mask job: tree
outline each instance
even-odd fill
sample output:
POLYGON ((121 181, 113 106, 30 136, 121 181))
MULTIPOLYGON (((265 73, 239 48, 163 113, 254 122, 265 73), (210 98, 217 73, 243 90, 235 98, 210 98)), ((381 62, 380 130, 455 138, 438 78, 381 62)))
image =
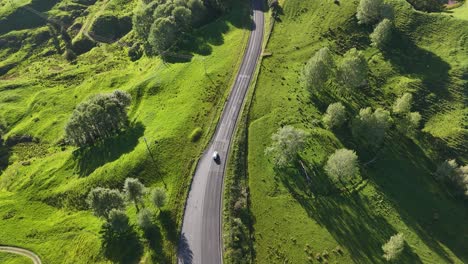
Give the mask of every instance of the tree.
POLYGON ((409 93, 405 93, 405 94, 396 100, 393 106, 393 112, 399 114, 405 114, 409 112, 410 112, 413 100, 413 96, 409 93))
POLYGON ((399 121, 398 128, 401 132, 408 135, 412 135, 420 125, 421 120, 422 118, 419 112, 412 112, 405 114, 403 117, 398 120, 399 121))
POLYGON ((132 20, 133 28, 138 38, 146 42, 148 38, 151 26, 154 22, 153 14, 155 10, 158 5, 158 1, 154 1, 147 4, 139 4, 134 13, 132 20))
POLYGON ((189 0, 187 3, 188 8, 191 10, 192 16, 191 15, 192 21, 192 25, 195 27, 201 26, 206 19, 207 11, 207 10, 202 1, 200 0, 189 0))
POLYGON ((110 94, 99 94, 91 97, 77 106, 73 112, 65 128, 65 140, 72 144, 81 147, 96 143, 96 142, 115 135, 120 131, 128 127, 129 123, 127 113, 127 109, 131 102, 131 96, 126 92, 117 90, 110 94))
POLYGON ((468 165, 467 165, 457 168, 454 176, 452 180, 456 186, 462 193, 465 197, 468 197, 468 165))
POLYGON ((438 180, 442 180, 447 181, 453 185, 462 194, 466 197, 468 197, 468 165, 463 166, 459 166, 459 164, 453 159, 451 160, 447 160, 439 165, 435 174, 438 180))
POLYGON ((383 0, 360 0, 359 4, 357 8, 357 12, 356 16, 359 24, 372 24, 379 21, 381 19, 381 15, 382 7, 384 3, 383 0))
POLYGON ((404 237, 402 233, 398 233, 390 238, 387 243, 385 243, 382 247, 382 248, 384 252, 383 256, 387 261, 391 261, 397 259, 403 251, 405 242, 404 237))
POLYGON ((87 202, 89 206, 94 212, 95 215, 99 217, 103 217, 107 219, 109 218, 109 214, 112 209, 121 210, 125 209, 125 203, 123 195, 119 191, 114 189, 110 189, 98 187, 90 191, 87 198, 87 202))
POLYGON ((358 166, 358 158, 355 152, 351 150, 345 149, 340 149, 335 151, 328 159, 326 164, 324 168, 327 174, 333 181, 342 183, 343 186, 345 186, 347 182, 354 178, 359 171, 358 166))
POLYGON ((308 88, 310 89, 312 88, 321 89, 327 81, 332 76, 334 71, 335 65, 333 58, 330 51, 326 46, 314 54, 314 56, 310 58, 305 67, 303 73, 303 78, 308 88))
POLYGON ((352 126, 352 133, 354 137, 364 139, 365 143, 369 145, 374 146, 378 145, 382 142, 385 135, 387 129, 390 127, 392 120, 389 112, 383 109, 379 108, 372 112, 372 109, 369 107, 360 110, 359 115, 357 115, 353 121, 352 126))
POLYGON ((265 150, 265 154, 272 157, 274 162, 275 166, 279 167, 283 167, 291 163, 297 158, 297 154, 304 149, 307 136, 307 134, 304 130, 297 129, 291 126, 286 126, 279 129, 276 133, 272 135, 273 144, 265 150))
POLYGON ((162 206, 163 207, 166 203, 166 193, 163 188, 157 187, 159 188, 156 188, 152 191, 151 198, 154 204, 160 211, 162 206))
POLYGON ((130 229, 129 220, 128 216, 121 210, 113 209, 109 212, 108 223, 113 230, 118 233, 124 233, 124 232, 129 230, 130 229))
POLYGON ((135 205, 137 211, 139 211, 138 203, 140 203, 144 194, 145 190, 145 186, 137 179, 133 178, 128 178, 125 180, 124 187, 124 192, 126 195, 128 200, 132 201, 135 205))
POLYGON ((450 160, 446 160, 439 165, 435 173, 437 179, 442 180, 448 179, 452 178, 456 171, 459 165, 458 164, 454 159, 450 160))
POLYGON ((353 48, 346 53, 341 63, 338 67, 338 75, 341 81, 345 86, 353 88, 358 87, 364 84, 367 78, 368 68, 367 61, 362 52, 357 50, 358 49, 353 48))
POLYGON ((148 41, 155 51, 161 55, 162 55, 172 47, 175 45, 178 39, 178 31, 176 23, 172 17, 165 17, 157 19, 151 27, 149 36, 148 41))
POLYGON ((152 212, 147 209, 142 209, 138 214, 138 225, 145 231, 153 227, 152 216, 153 218, 152 212))
POLYGON ((173 16, 179 30, 183 32, 187 32, 189 30, 191 26, 192 14, 191 10, 183 6, 176 6, 172 12, 172 16, 173 16))
POLYGON ((386 47, 388 43, 391 39, 392 31, 393 27, 392 23, 389 19, 385 19, 379 23, 371 34, 370 37, 373 46, 374 46, 382 50, 386 47))
POLYGON ((336 128, 342 126, 346 120, 347 119, 346 114, 346 110, 344 106, 339 102, 338 103, 334 103, 329 105, 326 112, 323 117, 323 121, 325 125, 329 128, 336 128))

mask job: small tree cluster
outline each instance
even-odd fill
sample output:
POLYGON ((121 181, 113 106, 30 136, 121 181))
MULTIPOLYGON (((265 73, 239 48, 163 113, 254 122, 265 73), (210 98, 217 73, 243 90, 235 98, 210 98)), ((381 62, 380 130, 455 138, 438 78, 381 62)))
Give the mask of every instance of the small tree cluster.
POLYGON ((446 160, 438 166, 437 170, 435 174, 438 179, 441 180, 447 181, 453 185, 456 189, 466 197, 468 197, 468 165, 461 166, 454 160, 446 160))
POLYGON ((119 190, 103 188, 102 187, 98 187, 90 191, 87 198, 87 202, 90 207, 93 211, 95 215, 99 217, 103 217, 109 220, 109 215, 112 210, 123 210, 125 207, 125 201, 124 196, 119 190))
POLYGON ((303 78, 306 85, 309 89, 314 89, 318 90, 322 89, 326 82, 333 76, 335 65, 335 63, 330 51, 326 46, 315 53, 313 57, 310 58, 305 67, 303 71, 303 78))
POLYGON ((298 153, 304 149, 307 136, 307 134, 304 130, 297 129, 291 126, 286 126, 279 129, 276 133, 272 135, 273 144, 265 150, 265 154, 272 157, 274 164, 278 167, 282 167, 286 166, 292 162, 298 157, 298 153))
POLYGON ((190 0, 186 1, 170 0, 165 1, 159 0, 145 0, 136 8, 133 18, 133 24, 134 30, 138 37, 150 47, 154 52, 164 56, 166 52, 177 46, 179 42, 188 36, 193 27, 202 25, 210 11, 213 13, 219 12, 223 12, 228 9, 230 0, 209 0, 205 1, 199 0, 190 0))
POLYGON ((329 105, 325 114, 324 115, 322 120, 327 127, 331 129, 341 127, 347 119, 346 114, 346 110, 344 106, 339 102, 338 103, 334 103, 329 105))
POLYGON ((354 48, 350 49, 344 56, 341 62, 338 67, 338 76, 342 84, 349 88, 353 88, 358 87, 362 85, 366 82, 367 78, 368 69, 368 65, 367 61, 362 52, 354 48))
POLYGON ((413 98, 411 94, 405 93, 404 95, 397 99, 393 107, 393 112, 396 116, 398 125, 398 129, 403 133, 408 134, 412 134, 419 126, 422 118, 419 112, 411 112, 412 102, 413 104, 413 98))
POLYGON ((359 171, 358 166, 358 158, 355 152, 351 150, 345 149, 340 149, 335 151, 328 159, 326 164, 324 168, 328 176, 335 182, 340 182, 344 187, 350 181, 355 178, 359 171))
POLYGON ((129 121, 128 123, 127 109, 131 102, 131 96, 126 92, 117 90, 110 94, 98 94, 83 102, 78 105, 73 112, 65 128, 65 139, 72 144, 80 147, 91 144, 103 139, 114 135, 124 128, 128 127, 129 121))
POLYGON ((382 249, 384 252, 383 256, 387 261, 391 261, 395 260, 400 256, 404 249, 405 242, 403 234, 399 233, 390 238, 382 247, 382 249))
POLYGON ((374 46, 382 50, 387 46, 391 39, 393 27, 393 23, 388 19, 384 19, 377 25, 372 33, 371 32, 370 38, 373 46, 374 46))
POLYGON ((390 127, 392 120, 389 112, 381 108, 379 108, 372 112, 372 109, 369 107, 360 110, 359 115, 357 115, 353 121, 352 126, 352 133, 354 137, 361 138, 365 141, 366 144, 373 146, 377 146, 383 141, 386 131, 390 127))

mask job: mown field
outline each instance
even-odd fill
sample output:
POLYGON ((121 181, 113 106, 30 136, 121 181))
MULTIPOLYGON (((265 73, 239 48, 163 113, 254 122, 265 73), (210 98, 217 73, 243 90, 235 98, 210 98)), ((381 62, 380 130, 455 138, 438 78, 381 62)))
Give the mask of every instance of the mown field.
MULTIPOLYGON (((76 63, 69 63, 62 55, 64 47, 60 37, 55 35, 46 23, 36 21, 34 17, 38 13, 29 13, 24 25, 8 23, 29 10, 17 9, 20 5, 27 5, 31 1, 23 1, 16 4, 4 3, 0 7, 0 40, 4 45, 0 50, 0 113, 6 124, 5 139, 23 135, 30 135, 34 140, 5 147, 2 163, 5 167, 0 177, 0 244, 24 247, 36 252, 45 263, 109 263, 101 251, 101 226, 104 221, 92 215, 85 202, 85 198, 90 189, 97 186, 122 189, 126 177, 137 177, 148 187, 162 186, 167 189, 168 203, 156 219, 158 233, 151 244, 141 239, 140 245, 145 250, 137 252, 143 263, 171 262, 175 260, 178 227, 193 166, 209 137, 235 74, 247 38, 248 2, 239 3, 230 13, 194 32, 198 42, 204 45, 203 55, 195 53, 174 58, 174 62, 164 62, 157 57, 143 57, 133 63, 126 53, 133 41, 132 32, 113 44, 102 43, 78 56, 76 63), (133 97, 129 113, 131 125, 125 132, 91 147, 79 149, 59 144, 64 135, 64 127, 75 106, 93 94, 112 92, 117 89, 128 91, 133 97), (197 127, 203 130, 202 138, 196 142, 191 142, 190 135, 197 127), (144 139, 145 137, 155 160, 150 158, 144 139)), ((71 36, 75 39, 81 39, 96 18, 106 12, 129 17, 136 1, 125 3, 119 0, 99 1, 80 17, 72 15, 75 5, 71 0, 47 1, 37 11, 50 17, 73 18, 72 23, 79 25, 71 36)), ((135 208, 131 204, 127 208, 132 224, 136 225, 135 208)))
POLYGON ((468 259, 466 248, 468 241, 468 212, 466 202, 452 195, 445 185, 435 180, 432 174, 440 162, 449 158, 456 158, 464 164, 468 162, 467 100, 468 24, 466 20, 441 14, 428 14, 415 11, 404 1, 390 1, 395 9, 395 33, 387 50, 383 53, 370 46, 369 36, 373 27, 359 25, 355 16, 357 1, 312 1, 280 0, 283 13, 276 24, 266 51, 273 55, 263 60, 250 114, 248 141, 248 172, 255 237, 255 258, 257 263, 319 263, 316 256, 320 254, 322 263, 384 263, 381 246, 396 232, 404 233, 407 245, 398 263, 466 263, 468 259), (405 136, 392 127, 386 137, 383 148, 377 153, 362 146, 352 138, 350 129, 346 127, 334 133, 323 126, 320 120, 328 105, 338 101, 347 107, 349 117, 355 116, 361 108, 369 106, 390 109, 396 99, 405 92, 413 93, 415 100, 413 110, 421 113, 423 120, 420 131, 412 137, 405 136), (327 45, 337 58, 353 47, 363 51, 369 64, 368 86, 344 97, 333 92, 312 96, 301 82, 301 73, 306 61, 317 51, 327 45), (307 147, 300 157, 305 161, 311 181, 307 181, 302 168, 293 165, 284 169, 276 169, 263 151, 271 144, 271 135, 284 125, 291 125, 309 132, 307 147), (359 157, 361 182, 349 192, 335 192, 330 179, 326 176, 323 167, 329 155, 343 147, 356 150, 359 157))

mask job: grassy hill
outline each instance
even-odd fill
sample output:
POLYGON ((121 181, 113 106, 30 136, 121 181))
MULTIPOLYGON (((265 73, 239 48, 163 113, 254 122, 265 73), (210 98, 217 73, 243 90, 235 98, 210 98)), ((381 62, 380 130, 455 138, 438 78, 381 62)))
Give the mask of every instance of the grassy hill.
MULTIPOLYGON (((88 210, 84 199, 91 188, 98 186, 122 189, 125 177, 137 177, 148 187, 160 186, 167 189, 168 203, 155 221, 158 225, 155 243, 149 244, 141 239, 144 250, 137 258, 142 258, 142 263, 152 263, 174 261, 178 226, 194 164, 210 135, 237 68, 247 37, 245 27, 248 23, 248 1, 237 4, 230 13, 195 31, 195 38, 205 45, 204 55, 196 54, 184 55, 179 63, 167 63, 156 57, 144 57, 134 62, 126 55, 134 40, 133 31, 113 43, 97 43, 80 53, 75 63, 68 62, 62 55, 66 48, 63 38, 43 18, 56 19, 68 27, 68 32, 74 43, 86 37, 99 17, 110 14, 121 18, 130 17, 136 1, 110 0, 106 1, 64 0, 33 1, 5 1, 0 6, 0 114, 6 122, 6 133, 3 138, 10 142, 2 161, 6 165, 0 177, 0 244, 16 245, 30 249, 37 253, 45 263, 109 263, 101 251, 101 238, 100 231, 103 220, 96 217, 88 210), (64 127, 75 106, 94 94, 111 92, 118 89, 131 93, 133 99, 129 112, 131 127, 117 136, 91 147, 79 149, 59 144, 64 135, 64 127), (197 128, 203 131, 201 140, 193 143, 189 135, 197 128), (147 141, 156 161, 151 159, 143 138, 147 141)), ((127 206, 132 225, 136 223, 134 206, 127 206)))
POLYGON ((4 252, 0 253, 0 262, 6 264, 29 264, 33 262, 28 258, 20 255, 18 255, 7 253, 2 253, 4 252))
POLYGON ((280 0, 283 12, 275 26, 266 51, 272 53, 272 57, 264 58, 249 116, 248 153, 248 170, 252 212, 254 220, 256 263, 383 263, 381 245, 397 232, 403 233, 408 244, 399 263, 467 263, 468 255, 463 245, 468 244, 468 213, 466 202, 451 195, 446 186, 434 180, 432 174, 440 162, 449 158, 456 158, 464 164, 468 162, 467 142, 468 36, 468 24, 466 20, 439 14, 430 14, 414 11, 406 2, 394 0, 396 32, 388 49, 383 53, 370 46, 369 34, 373 27, 358 25, 355 17, 357 1, 340 1, 339 5, 331 1, 280 0), (422 130, 413 137, 407 137, 392 128, 378 154, 362 146, 352 138, 348 126, 335 133, 324 128, 320 121, 328 105, 338 101, 347 107, 349 117, 355 116, 361 108, 369 106, 390 108, 395 100, 405 92, 411 92, 415 99, 414 111, 419 111, 423 117, 422 130), (300 80, 303 66, 314 53, 327 45, 337 58, 353 47, 363 51, 369 63, 369 85, 348 96, 339 96, 332 92, 311 96, 300 80), (308 182, 300 166, 291 166, 285 169, 276 169, 264 154, 265 148, 271 144, 271 135, 283 125, 291 125, 306 130, 310 135, 306 150, 301 156, 312 179, 308 182), (349 193, 336 193, 323 169, 328 156, 341 147, 356 150, 359 157, 362 181, 349 193), (365 164, 375 157, 375 162, 365 164))

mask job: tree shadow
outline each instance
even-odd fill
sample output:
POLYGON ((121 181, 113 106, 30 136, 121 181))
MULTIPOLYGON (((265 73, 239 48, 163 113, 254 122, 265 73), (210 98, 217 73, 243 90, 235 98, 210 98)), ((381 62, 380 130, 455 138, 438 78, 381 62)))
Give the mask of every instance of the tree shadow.
POLYGON ((163 57, 166 62, 173 63, 183 63, 191 61, 193 54, 198 54, 204 56, 210 55, 213 51, 212 46, 219 46, 224 44, 224 36, 229 30, 231 25, 236 28, 252 30, 256 27, 251 17, 252 13, 249 4, 241 4, 235 6, 230 12, 207 24, 201 27, 194 29, 191 34, 187 34, 174 51, 166 52, 163 57))
POLYGON ((442 185, 435 182, 431 174, 435 169, 433 162, 429 159, 421 148, 409 139, 392 134, 394 143, 397 139, 399 144, 387 144, 382 153, 382 157, 368 169, 370 177, 378 186, 380 190, 390 200, 404 222, 415 231, 428 247, 447 262, 453 262, 448 253, 439 243, 442 243, 464 262, 468 261, 468 253, 464 247, 468 242, 468 229, 466 225, 468 218, 468 211, 462 202, 452 197, 442 185))
MULTIPOLYGON (((350 254, 352 259, 357 263, 379 263, 383 262, 382 256, 383 252, 381 246, 393 235, 398 232, 381 216, 373 213, 367 205, 373 202, 358 193, 336 192, 337 188, 333 188, 333 184, 323 171, 318 170, 312 177, 315 183, 322 183, 327 185, 327 191, 324 196, 320 190, 319 195, 310 196, 305 189, 307 186, 301 176, 296 173, 289 175, 282 175, 284 185, 290 193, 301 205, 307 213, 309 217, 313 219, 320 225, 327 229, 334 238, 341 246, 346 247, 350 254)), ((403 263, 422 263, 418 256, 412 252, 410 248, 406 248, 399 260, 403 263)))
POLYGON ((171 213, 171 211, 162 210, 159 215, 158 217, 160 221, 162 227, 163 227, 165 238, 167 240, 171 243, 175 245, 177 244, 178 240, 178 232, 177 234, 178 227, 175 220, 175 216, 171 213))
POLYGON ((109 162, 115 161, 122 155, 130 152, 137 146, 139 138, 143 136, 145 128, 142 123, 138 122, 115 137, 105 139, 93 146, 81 148, 73 152, 73 155, 76 162, 76 169, 80 176, 84 177, 92 173, 96 169, 109 162))
POLYGON ((144 231, 144 235, 148 242, 150 249, 156 254, 152 254, 152 260, 156 263, 170 263, 170 259, 164 253, 162 249, 163 249, 163 239, 160 228, 156 225, 152 225, 151 227, 145 230, 144 231))
POLYGON ((143 253, 143 247, 139 240, 137 233, 131 227, 126 231, 122 233, 117 233, 112 231, 111 228, 105 228, 104 226, 102 233, 102 250, 105 256, 114 263, 125 264, 134 263, 138 263, 143 253))
POLYGON ((185 234, 182 234, 180 238, 180 239, 177 251, 177 255, 179 263, 184 264, 192 264, 193 260, 193 253, 191 249, 185 234))
POLYGON ((432 52, 423 49, 419 47, 408 37, 401 33, 394 30, 392 37, 392 41, 389 46, 383 53, 384 56, 400 74, 404 74, 415 75, 421 79, 425 87, 429 87, 430 91, 441 97, 448 97, 449 93, 447 89, 447 85, 450 81, 449 75, 450 65, 432 52))

